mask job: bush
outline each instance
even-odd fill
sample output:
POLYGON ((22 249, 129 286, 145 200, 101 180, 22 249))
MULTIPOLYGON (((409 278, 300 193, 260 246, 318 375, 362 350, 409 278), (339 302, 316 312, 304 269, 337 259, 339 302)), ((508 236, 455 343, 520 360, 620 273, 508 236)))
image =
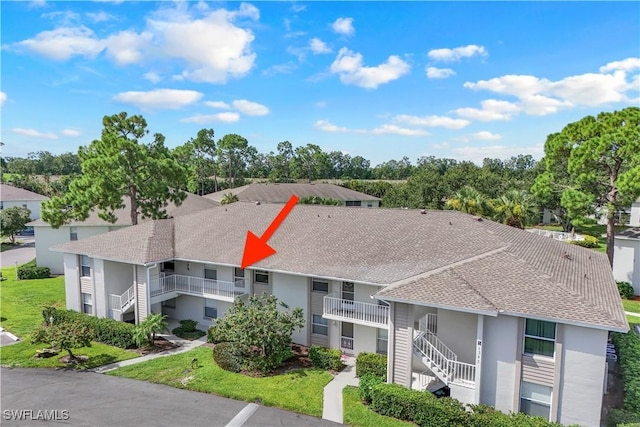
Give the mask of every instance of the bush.
POLYGON ((632 412, 627 411, 623 409, 612 409, 607 416, 607 427, 621 427, 625 425, 640 425, 640 415, 632 412))
POLYGON ((629 282, 622 281, 618 281, 617 284, 618 290, 621 297, 621 298, 625 299, 629 299, 633 298, 634 294, 634 289, 629 282))
POLYGON ((377 376, 387 377, 387 357, 376 353, 360 352, 356 359, 356 376, 360 377, 368 373, 371 373, 377 376))
POLYGON ((217 365, 222 369, 236 373, 241 371, 243 367, 243 360, 240 349, 237 344, 230 342, 223 342, 216 345, 213 349, 213 358, 217 365))
POLYGON ((46 307, 43 311, 44 324, 49 325, 52 320, 54 324, 69 322, 77 322, 91 329, 95 335, 95 341, 125 349, 135 347, 134 332, 135 326, 131 324, 107 318, 99 318, 83 313, 67 310, 57 309, 53 307, 46 307))
POLYGON ((40 267, 34 266, 24 265, 19 267, 17 273, 19 280, 23 280, 42 279, 50 277, 50 269, 47 267, 40 267))
POLYGON ((216 325, 213 325, 208 329, 207 334, 207 342, 209 343, 213 343, 215 344, 227 341, 226 336, 223 329, 216 325))
POLYGON ((640 337, 632 332, 624 334, 616 333, 611 334, 612 339, 618 350, 619 359, 622 376, 624 383, 625 396, 624 405, 625 410, 640 416, 640 337))
POLYGON ((172 332, 175 336, 192 341, 198 339, 207 334, 207 333, 201 330, 195 329, 191 331, 185 331, 182 326, 173 329, 172 332))
POLYGON ((185 332, 192 332, 196 330, 197 326, 197 321, 189 319, 183 319, 185 320, 180 320, 179 322, 181 326, 179 327, 185 332))
POLYGON ((569 243, 579 246, 587 248, 596 248, 599 246, 599 242, 597 237, 592 236, 588 235, 584 235, 584 240, 570 240, 569 243))
POLYGON ((380 384, 385 383, 386 379, 385 377, 375 375, 371 373, 367 373, 360 377, 359 386, 359 395, 361 400, 366 403, 371 403, 371 388, 376 385, 380 384))
POLYGON ((341 359, 342 354, 340 350, 336 349, 330 349, 322 347, 313 344, 309 349, 309 357, 314 367, 321 369, 330 369, 336 371, 341 370, 344 366, 344 365, 341 359))

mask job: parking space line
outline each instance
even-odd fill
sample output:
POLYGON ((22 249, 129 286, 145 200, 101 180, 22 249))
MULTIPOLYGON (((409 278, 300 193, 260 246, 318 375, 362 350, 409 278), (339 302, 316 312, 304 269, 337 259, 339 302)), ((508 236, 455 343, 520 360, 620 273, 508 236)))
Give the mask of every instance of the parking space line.
POLYGON ((225 427, 242 427, 244 424, 259 407, 260 406, 254 403, 250 403, 239 412, 225 427))

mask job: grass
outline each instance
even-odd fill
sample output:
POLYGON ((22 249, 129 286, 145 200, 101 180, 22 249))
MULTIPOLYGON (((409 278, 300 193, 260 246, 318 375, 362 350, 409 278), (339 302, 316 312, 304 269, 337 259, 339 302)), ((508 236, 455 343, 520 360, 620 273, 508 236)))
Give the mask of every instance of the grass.
MULTIPOLYGON (((593 236, 597 238, 599 244, 597 248, 594 248, 595 251, 602 252, 606 252, 606 237, 602 237, 606 234, 606 225, 596 224, 575 224, 574 227, 577 234, 585 234, 593 236)), ((556 231, 563 231, 561 226, 553 225, 548 225, 535 228, 540 228, 545 230, 556 231)), ((627 228, 623 226, 615 226, 615 232, 623 231, 627 228)))
MULTIPOLYGON (((15 280, 15 267, 1 269, 3 276, 6 280, 0 282, 0 326, 21 338, 21 342, 8 346, 0 347, 0 362, 3 366, 22 367, 65 367, 69 365, 59 362, 60 357, 68 354, 61 351, 60 356, 56 356, 46 359, 35 359, 36 350, 44 348, 44 344, 30 344, 30 333, 43 322, 42 311, 45 306, 65 307, 64 277, 33 280, 15 280)), ((91 368, 105 364, 137 357, 137 353, 98 343, 92 343, 92 347, 73 350, 75 355, 84 355, 89 357, 88 362, 76 366, 81 369, 91 368)))
POLYGON ((371 426, 382 427, 398 427, 415 426, 415 424, 378 414, 362 403, 359 397, 358 387, 348 386, 343 391, 343 407, 344 423, 354 427, 367 427, 371 426))
POLYGON ((623 299, 622 301, 625 311, 629 312, 640 313, 640 300, 629 300, 623 299))
POLYGON ((272 406, 318 417, 322 416, 323 387, 333 378, 328 372, 315 369, 302 369, 279 375, 263 377, 251 377, 226 371, 218 367, 213 360, 211 347, 199 347, 188 352, 155 359, 142 363, 117 369, 107 374, 147 381, 185 389, 216 394, 224 397, 251 402, 259 402, 267 406, 272 406), (197 368, 191 370, 191 361, 196 357, 200 363, 197 368), (182 380, 187 381, 184 386, 182 380))

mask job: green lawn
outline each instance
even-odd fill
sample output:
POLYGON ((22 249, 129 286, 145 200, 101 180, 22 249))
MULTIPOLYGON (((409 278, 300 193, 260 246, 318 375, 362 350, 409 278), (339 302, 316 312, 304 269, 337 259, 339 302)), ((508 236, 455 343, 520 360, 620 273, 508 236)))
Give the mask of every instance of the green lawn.
MULTIPOLYGON (((46 348, 45 344, 30 344, 30 333, 43 321, 42 311, 45 306, 65 307, 64 277, 34 280, 15 280, 15 267, 1 269, 3 276, 6 280, 0 282, 0 326, 18 336, 22 341, 12 345, 0 348, 0 362, 3 366, 26 367, 62 367, 67 365, 58 362, 59 358, 67 353, 47 359, 33 359, 37 349, 46 348)), ((93 343, 91 348, 83 348, 74 350, 74 355, 84 355, 89 356, 89 360, 84 364, 80 364, 78 368, 90 368, 113 362, 138 357, 137 353, 98 343, 93 343)))
POLYGON ((623 299, 622 301, 625 311, 629 312, 640 313, 640 300, 627 300, 623 299))
POLYGON ((390 417, 384 416, 377 413, 367 407, 360 399, 357 387, 348 386, 343 391, 343 405, 344 423, 351 426, 358 427, 368 427, 372 426, 381 427, 398 427, 415 426, 415 424, 390 417))
POLYGON ((230 398, 252 402, 258 401, 267 406, 272 406, 318 417, 322 415, 323 388, 332 379, 332 375, 325 371, 313 369, 303 369, 280 375, 263 377, 251 377, 222 370, 213 361, 211 347, 200 347, 188 352, 155 359, 150 361, 118 369, 107 374, 136 379, 197 391, 211 393, 230 398), (199 360, 199 367, 191 370, 191 362, 194 357, 199 360), (182 379, 193 377, 183 385, 182 379))

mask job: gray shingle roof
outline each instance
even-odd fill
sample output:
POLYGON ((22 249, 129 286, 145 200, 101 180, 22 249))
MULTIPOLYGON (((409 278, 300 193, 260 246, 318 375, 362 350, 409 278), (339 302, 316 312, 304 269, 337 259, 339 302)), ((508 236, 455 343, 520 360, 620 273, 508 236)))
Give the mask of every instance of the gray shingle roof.
POLYGON ((239 201, 248 201, 253 202, 258 201, 268 203, 286 203, 293 194, 299 197, 315 196, 325 198, 330 198, 340 200, 344 202, 349 201, 379 201, 379 198, 336 185, 327 183, 255 183, 252 184, 208 194, 203 197, 220 202, 226 193, 230 192, 238 196, 239 201))
MULTIPOLYGON (((187 196, 180 206, 170 203, 166 209, 169 217, 176 217, 189 214, 221 205, 217 202, 191 193, 186 193, 187 196)), ((89 216, 85 221, 73 221, 66 225, 73 226, 101 226, 105 225, 114 226, 131 226, 130 209, 130 201, 128 197, 123 198, 125 207, 114 212, 117 218, 116 223, 110 223, 101 219, 96 211, 92 211, 89 216)), ((33 226, 48 226, 50 225, 41 219, 39 219, 27 224, 33 226)), ((140 217, 139 222, 147 221, 148 219, 140 217)))
POLYGON ((40 200, 48 200, 49 198, 45 196, 31 191, 16 187, 6 184, 0 184, 0 201, 17 201, 40 200))
MULTIPOLYGON (((297 205, 268 242, 278 253, 257 263, 252 267, 319 277, 327 277, 388 286, 377 294, 382 298, 413 301, 418 303, 450 306, 485 312, 503 312, 557 319, 622 330, 628 328, 606 255, 489 221, 479 221, 468 215, 454 211, 425 211, 386 209, 358 209, 325 206, 297 205)), ((169 223, 155 221, 59 246, 55 250, 144 264, 173 258, 239 266, 247 231, 261 235, 280 210, 281 205, 245 203, 241 202, 175 218, 169 223), (162 224, 171 224, 174 240, 168 234, 160 235, 162 224)))
POLYGON ((640 227, 635 227, 637 228, 629 228, 616 234, 616 237, 622 237, 627 238, 640 239, 640 227))

